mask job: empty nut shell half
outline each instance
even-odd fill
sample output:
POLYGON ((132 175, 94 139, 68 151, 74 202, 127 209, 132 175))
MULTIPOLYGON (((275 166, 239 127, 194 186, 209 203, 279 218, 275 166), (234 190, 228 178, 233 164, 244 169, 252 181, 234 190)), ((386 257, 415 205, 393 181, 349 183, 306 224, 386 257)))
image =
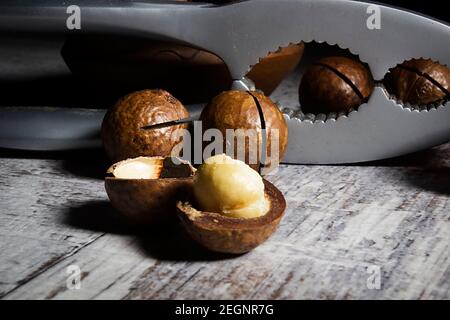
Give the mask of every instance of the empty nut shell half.
POLYGON ((265 194, 270 203, 270 209, 266 214, 260 217, 247 219, 227 217, 218 213, 206 212, 197 210, 192 202, 187 202, 179 201, 177 204, 178 215, 183 225, 192 238, 202 245, 210 250, 223 253, 241 254, 250 251, 262 243, 272 235, 278 226, 286 208, 286 202, 281 192, 272 184, 264 179, 265 190, 265 194))
POLYGON ((140 157, 132 159, 124 160, 113 165, 108 169, 105 181, 105 188, 113 207, 117 209, 130 224, 137 225, 147 225, 155 223, 170 221, 175 215, 176 210, 175 206, 177 198, 185 192, 192 184, 192 179, 195 169, 187 162, 179 159, 179 164, 174 163, 170 157, 140 157))

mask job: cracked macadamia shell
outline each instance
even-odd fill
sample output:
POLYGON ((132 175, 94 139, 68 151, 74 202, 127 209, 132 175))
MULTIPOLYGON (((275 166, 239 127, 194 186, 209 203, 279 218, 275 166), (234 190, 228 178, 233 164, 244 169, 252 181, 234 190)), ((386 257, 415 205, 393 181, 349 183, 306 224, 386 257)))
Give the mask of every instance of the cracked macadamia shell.
MULTIPOLYGON (((213 128, 218 129, 225 138, 227 135, 227 129, 245 129, 243 130, 253 129, 256 142, 254 145, 260 150, 262 146, 262 123, 264 122, 266 130, 267 143, 266 148, 267 160, 271 159, 272 141, 278 141, 278 162, 283 159, 287 147, 288 139, 288 128, 283 115, 277 105, 261 92, 250 92, 233 90, 223 92, 212 100, 201 113, 200 120, 202 119, 203 131, 213 128), (262 110, 263 122, 261 119, 259 109, 255 101, 256 98, 262 110), (277 136, 273 133, 278 129, 278 139, 275 140, 277 136)), ((245 148, 245 163, 249 164, 254 170, 259 170, 261 158, 260 153, 250 147, 250 144, 246 143, 245 148)), ((235 156, 239 154, 237 150, 238 142, 235 137, 234 142, 235 147, 234 152, 235 156)), ((226 152, 227 141, 224 139, 223 152, 226 152)), ((270 161, 267 161, 266 166, 272 165, 270 161)))
POLYGON ((210 250, 225 253, 239 254, 247 252, 255 248, 266 240, 273 234, 280 222, 286 207, 286 202, 281 192, 272 184, 264 179, 265 195, 270 204, 270 208, 266 214, 257 218, 233 218, 225 216, 219 213, 206 212, 197 210, 195 202, 179 201, 177 204, 178 215, 184 227, 192 238, 199 243, 210 250))
POLYGON ((107 112, 103 121, 101 134, 103 145, 108 157, 113 161, 117 161, 142 156, 170 156, 172 150, 182 139, 182 133, 178 129, 187 129, 187 124, 174 125, 156 129, 146 130, 140 129, 144 126, 177 120, 189 117, 189 113, 185 107, 175 98, 169 93, 163 90, 144 90, 135 92, 128 95, 119 100, 114 107, 107 112))
POLYGON ((122 215, 130 224, 142 226, 160 222, 165 222, 175 217, 175 205, 178 198, 188 191, 192 184, 192 177, 195 170, 188 162, 182 161, 180 165, 173 164, 171 158, 157 157, 139 157, 132 159, 125 160, 111 166, 108 170, 105 180, 105 188, 111 203, 122 215))

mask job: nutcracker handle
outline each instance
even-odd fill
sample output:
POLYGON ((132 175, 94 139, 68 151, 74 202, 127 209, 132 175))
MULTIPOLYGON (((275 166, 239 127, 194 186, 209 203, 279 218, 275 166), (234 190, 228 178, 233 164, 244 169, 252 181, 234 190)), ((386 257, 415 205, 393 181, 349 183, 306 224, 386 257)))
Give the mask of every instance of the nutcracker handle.
POLYGON ((187 42, 191 43, 193 39, 187 36, 195 31, 195 23, 184 23, 188 21, 200 21, 203 11, 199 9, 208 6, 201 3, 186 3, 171 1, 129 1, 111 0, 107 2, 99 0, 82 0, 76 1, 76 5, 62 0, 43 0, 39 1, 33 0, 12 1, 8 0, 0 2, 0 32, 19 32, 47 34, 97 33, 102 34, 121 34, 187 42))
MULTIPOLYGON (((132 1, 110 0, 106 2, 99 0, 78 0, 75 5, 63 0, 5 0, 0 2, 0 33, 11 33, 15 35, 19 33, 34 34, 38 36, 47 35, 75 35, 92 34, 134 37, 173 42, 210 52, 221 58, 228 67, 233 80, 237 80, 244 89, 248 88, 247 84, 241 81, 249 66, 238 66, 240 59, 239 41, 236 37, 240 28, 239 24, 243 17, 239 14, 240 9, 236 5, 248 1, 219 5, 214 4, 172 1, 132 1)), ((259 1, 248 0, 251 4, 259 1)))
POLYGON ((126 1, 112 0, 106 2, 98 0, 78 0, 77 4, 80 12, 79 28, 68 28, 69 4, 62 0, 43 0, 39 3, 35 0, 3 0, 0 4, 0 31, 52 33, 81 33, 114 34, 150 38, 175 42, 208 51, 221 58, 227 66, 233 81, 241 80, 251 67, 268 54, 292 43, 316 41, 337 44, 342 48, 347 48, 359 55, 362 61, 368 63, 376 80, 380 80, 395 65, 413 57, 426 57, 449 65, 449 43, 450 25, 417 14, 382 5, 375 5, 382 20, 382 27, 374 30, 367 26, 368 12, 374 4, 369 1, 339 0, 252 0, 238 1, 223 5, 185 2, 126 1), (373 46, 380 43, 385 45, 373 46))

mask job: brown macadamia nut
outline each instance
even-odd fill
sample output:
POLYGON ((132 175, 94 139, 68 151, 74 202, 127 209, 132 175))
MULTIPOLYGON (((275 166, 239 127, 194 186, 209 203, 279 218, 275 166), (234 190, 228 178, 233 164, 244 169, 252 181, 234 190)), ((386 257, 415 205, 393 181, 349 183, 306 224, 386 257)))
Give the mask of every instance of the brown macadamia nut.
POLYGON ((401 64, 391 70, 384 79, 384 84, 388 92, 396 97, 399 101, 413 105, 419 106, 435 104, 439 104, 450 98, 450 69, 438 63, 428 59, 412 59, 401 64))
POLYGON ((182 139, 182 135, 180 129, 187 129, 187 124, 174 125, 156 129, 148 130, 140 129, 144 126, 172 121, 182 119, 189 117, 189 113, 185 107, 175 98, 169 93, 163 90, 144 90, 129 94, 118 101, 115 106, 108 111, 103 121, 101 133, 104 148, 109 158, 113 161, 117 161, 140 156, 170 156, 172 150, 182 139))
MULTIPOLYGON (((255 144, 246 143, 245 148, 245 162, 250 165, 253 169, 259 171, 261 164, 261 153, 264 151, 266 156, 264 166, 268 167, 272 165, 271 159, 278 163, 284 156, 287 147, 288 137, 288 130, 286 122, 282 113, 277 106, 277 105, 261 92, 250 92, 231 90, 222 93, 214 98, 205 108, 201 114, 200 120, 202 120, 203 130, 213 128, 218 129, 226 139, 228 129, 236 130, 240 129, 245 130, 249 133, 254 133, 255 144), (263 133, 262 129, 266 129, 266 150, 262 150, 263 142, 263 133), (277 148, 271 144, 276 141, 277 148), (278 154, 272 154, 273 151, 278 154)), ((235 148, 234 152, 234 156, 238 156, 239 141, 236 137, 233 142, 235 148)), ((226 152, 227 142, 224 138, 223 152, 226 152)))
POLYGON ((310 113, 315 114, 337 112, 345 112, 358 107, 362 104, 367 101, 373 90, 374 86, 374 82, 370 72, 361 62, 345 57, 327 57, 316 62, 308 68, 302 79, 299 89, 299 97, 301 108, 304 113, 310 113))

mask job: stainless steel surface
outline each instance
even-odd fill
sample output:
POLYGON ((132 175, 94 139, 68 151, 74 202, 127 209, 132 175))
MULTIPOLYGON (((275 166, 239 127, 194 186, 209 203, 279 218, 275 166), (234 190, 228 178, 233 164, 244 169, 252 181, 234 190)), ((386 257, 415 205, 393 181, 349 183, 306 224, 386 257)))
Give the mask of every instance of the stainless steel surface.
MULTIPOLYGON (((24 150, 45 151, 71 150, 75 149, 92 148, 101 147, 100 132, 101 124, 106 111, 103 109, 88 109, 66 108, 44 107, 7 107, 5 108, 0 108, 0 147, 5 148, 24 150)), ((184 119, 179 121, 181 123, 194 121, 199 118, 203 105, 199 104, 195 104, 186 106, 192 116, 188 119, 184 119)), ((154 126, 149 126, 154 129, 154 126)))
POLYGON ((100 138, 100 125, 106 110, 84 109, 54 108, 34 107, 11 107, 9 108, 0 108, 0 147, 7 148, 40 151, 50 151, 100 147, 101 143, 100 138))
MULTIPOLYGON (((258 60, 273 51, 290 43, 317 41, 337 44, 342 48, 347 48, 369 65, 376 80, 381 80, 390 68, 406 60, 420 57, 429 58, 450 66, 450 27, 446 24, 420 15, 390 7, 379 5, 381 16, 381 29, 371 30, 366 27, 369 3, 345 0, 249 0, 222 6, 216 6, 208 4, 136 2, 110 1, 105 5, 99 1, 81 1, 77 3, 82 9, 81 30, 70 30, 66 29, 67 3, 63 1, 40 1, 39 6, 33 1, 3 1, 0 5, 0 30, 57 33, 87 33, 96 32, 165 39, 182 42, 208 50, 220 56, 226 62, 233 79, 239 81, 258 60)), ((381 88, 377 88, 367 104, 344 119, 312 122, 289 119, 290 139, 286 161, 294 163, 340 163, 372 160, 394 156, 430 147, 450 140, 448 105, 426 112, 412 112, 397 105, 387 98, 381 88)))
POLYGON ((367 9, 370 3, 346 0, 249 0, 222 6, 198 3, 125 1, 110 0, 106 5, 103 1, 81 0, 76 3, 81 9, 81 30, 69 30, 66 25, 66 21, 69 16, 66 11, 70 4, 65 1, 55 0, 40 1, 38 6, 35 0, 3 1, 0 5, 0 30, 57 33, 90 33, 94 32, 131 35, 153 38, 162 38, 186 43, 206 49, 220 56, 228 66, 233 79, 241 79, 254 64, 268 53, 291 43, 315 41, 337 44, 343 48, 348 48, 369 64, 376 79, 381 79, 388 69, 405 60, 416 57, 428 57, 450 66, 449 25, 406 11, 380 5, 381 17, 381 30, 371 30, 366 27, 368 16, 367 9))
POLYGON ((254 82, 250 79, 246 77, 241 78, 243 79, 238 80, 234 80, 232 83, 231 88, 235 90, 248 91, 252 91, 256 90, 256 88, 254 82))
POLYGON ((293 116, 284 115, 288 122, 290 139, 295 139, 293 143, 289 143, 287 152, 284 162, 289 163, 318 164, 331 164, 361 162, 393 157, 414 152, 447 142, 450 136, 450 102, 443 106, 422 111, 401 105, 387 97, 384 89, 376 87, 368 103, 361 106, 358 111, 354 111, 347 115, 336 116, 323 120, 300 120, 293 116))

